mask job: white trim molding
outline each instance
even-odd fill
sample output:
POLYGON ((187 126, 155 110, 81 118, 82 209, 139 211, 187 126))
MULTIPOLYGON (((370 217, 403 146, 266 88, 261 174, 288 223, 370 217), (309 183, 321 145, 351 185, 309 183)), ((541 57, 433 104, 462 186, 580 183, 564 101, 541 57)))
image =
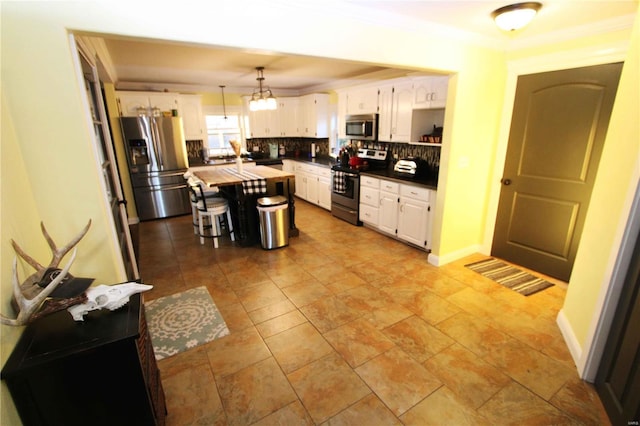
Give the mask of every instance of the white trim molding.
POLYGON ((458 260, 470 255, 477 253, 487 254, 482 250, 482 246, 478 245, 472 245, 456 251, 451 253, 448 253, 442 256, 439 256, 432 253, 428 253, 428 263, 429 263, 435 266, 441 266, 458 260))
POLYGON ((582 359, 583 350, 577 338, 574 333, 572 328, 562 308, 557 315, 556 322, 561 332, 567 346, 574 361, 578 367, 578 371, 582 369, 577 363, 582 359))

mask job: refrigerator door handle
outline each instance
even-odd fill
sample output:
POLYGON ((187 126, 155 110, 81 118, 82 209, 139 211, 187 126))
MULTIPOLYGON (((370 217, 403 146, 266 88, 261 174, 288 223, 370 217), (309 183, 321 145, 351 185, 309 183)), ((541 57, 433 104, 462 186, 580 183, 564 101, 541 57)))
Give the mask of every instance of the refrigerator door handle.
POLYGON ((162 170, 163 166, 163 159, 162 146, 161 148, 162 143, 160 143, 161 139, 160 140, 161 135, 159 130, 157 121, 155 117, 151 117, 150 122, 151 131, 152 135, 152 142, 154 145, 154 151, 156 155, 156 160, 158 165, 162 170))
POLYGON ((150 191, 161 191, 174 190, 185 189, 188 187, 184 184, 180 184, 176 185, 170 185, 172 186, 164 185, 151 185, 146 188, 150 191))

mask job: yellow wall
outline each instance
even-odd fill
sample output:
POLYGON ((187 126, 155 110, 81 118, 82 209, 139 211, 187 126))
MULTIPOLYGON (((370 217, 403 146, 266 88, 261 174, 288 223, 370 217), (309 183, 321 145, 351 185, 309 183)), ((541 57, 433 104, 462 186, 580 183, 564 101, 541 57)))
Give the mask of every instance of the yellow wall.
POLYGON ((467 62, 460 71, 450 82, 444 128, 443 145, 441 155, 439 185, 436 204, 436 218, 442 217, 441 231, 434 235, 435 255, 441 258, 477 245, 481 241, 486 215, 487 184, 493 169, 493 160, 497 138, 499 116, 502 110, 503 104, 506 69, 503 55, 495 52, 478 50, 468 53, 467 62), (477 120, 476 114, 484 116, 486 120, 477 120), (470 125, 462 126, 462 120, 470 125), (466 95, 474 92, 472 98, 466 95))
MULTIPOLYGON (((203 106, 211 105, 213 106, 222 105, 222 93, 202 93, 202 102, 203 106)), ((227 93, 225 90, 224 100, 225 106, 242 106, 242 95, 234 93, 227 93)))
MULTIPOLYGON (((7 259, 7 238, 26 239, 25 250, 40 255, 45 251, 38 237, 37 222, 43 219, 58 241, 67 241, 91 218, 94 226, 79 246, 79 255, 72 270, 75 275, 97 277, 99 281, 112 282, 124 278, 111 231, 106 204, 99 190, 100 178, 91 141, 91 134, 73 61, 73 48, 69 46, 68 30, 112 34, 337 58, 454 73, 450 89, 452 102, 445 118, 445 137, 442 156, 443 167, 435 217, 435 255, 442 257, 479 245, 482 241, 487 208, 488 182, 495 166, 493 162, 505 88, 505 57, 500 51, 470 46, 454 37, 427 33, 428 27, 398 29, 382 24, 354 22, 328 8, 318 9, 289 2, 255 2, 251 7, 233 2, 206 2, 173 4, 159 3, 150 8, 145 2, 93 2, 2 2, 0 15, 2 80, 2 228, 2 283, 0 289, 3 311, 11 292, 7 259), (258 27, 266 21, 272 23, 272 30, 258 35, 249 30, 254 24, 258 27), (14 177, 25 184, 18 193, 14 188, 14 177), (333 22, 328 32, 326 22, 333 22)), ((5 402, 9 399, 3 383, 1 424, 15 424, 15 412, 5 402)), ((12 350, 19 332, 2 329, 2 359, 12 350)), ((205 94, 204 104, 218 104, 215 94, 205 94)), ((579 328, 593 312, 574 317, 579 328)), ((594 249, 599 244, 587 238, 583 250, 594 249)), ((616 250, 605 246, 597 251, 616 250)), ((554 46, 543 49, 553 52, 554 46)))
MULTIPOLYGON (((0 217, 2 221, 0 225, 0 262, 2 288, 0 294, 0 312, 9 317, 13 317, 10 302, 12 293, 11 288, 12 264, 15 257, 14 251, 10 243, 11 238, 34 258, 44 260, 50 258, 50 251, 39 229, 40 216, 33 195, 29 174, 26 169, 4 95, 2 91, 0 162, 0 217)), ((23 328, 0 325, 0 363, 4 365, 23 328)), ((3 385, 0 401, 1 415, 0 424, 7 425, 19 424, 11 398, 3 385)), ((20 263, 17 270, 20 281, 33 272, 20 263)))
POLYGON ((576 258, 564 306, 563 311, 580 346, 584 347, 591 327, 598 297, 602 288, 607 286, 611 278, 611 266, 620 243, 620 227, 625 224, 629 215, 628 197, 640 183, 640 11, 635 22, 635 26, 628 57, 624 64, 596 179, 579 249, 576 258))

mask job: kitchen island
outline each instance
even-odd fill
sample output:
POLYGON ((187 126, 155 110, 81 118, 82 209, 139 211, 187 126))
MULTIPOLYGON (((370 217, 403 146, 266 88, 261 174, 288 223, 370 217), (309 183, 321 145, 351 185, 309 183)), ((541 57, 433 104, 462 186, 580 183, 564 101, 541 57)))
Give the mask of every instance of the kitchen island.
POLYGON ((293 197, 295 181, 294 174, 266 166, 249 165, 245 163, 240 171, 236 165, 207 166, 188 168, 187 175, 191 174, 200 180, 208 187, 217 187, 229 202, 236 240, 243 246, 250 246, 256 244, 259 240, 259 234, 258 215, 256 205, 258 198, 277 195, 282 195, 288 198, 289 228, 289 236, 293 237, 299 234, 295 224, 295 203, 293 197))
MULTIPOLYGON (((221 187, 241 185, 245 182, 260 179, 266 179, 268 188, 271 184, 282 183, 286 183, 295 178, 294 174, 266 166, 249 166, 245 163, 243 166, 242 172, 238 172, 237 166, 235 164, 227 166, 199 167, 189 168, 188 172, 192 173, 196 176, 209 187, 221 187)), ((279 193, 276 195, 289 195, 279 193)), ((272 196, 277 194, 268 194, 272 196)))

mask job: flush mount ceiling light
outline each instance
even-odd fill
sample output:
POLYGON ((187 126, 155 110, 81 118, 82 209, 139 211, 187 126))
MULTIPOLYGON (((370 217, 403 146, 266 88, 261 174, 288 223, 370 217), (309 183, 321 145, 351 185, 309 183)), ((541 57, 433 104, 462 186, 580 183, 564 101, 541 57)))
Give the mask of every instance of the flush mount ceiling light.
POLYGON ((249 102, 249 107, 250 111, 269 110, 275 110, 277 107, 277 103, 275 98, 269 88, 263 90, 263 83, 264 79, 263 74, 264 67, 256 67, 257 73, 258 75, 257 80, 259 84, 258 89, 253 92, 251 99, 249 102))
POLYGON ((524 2, 505 6, 495 10, 491 14, 497 26, 503 30, 508 31, 514 31, 522 28, 528 24, 534 18, 538 11, 542 6, 542 4, 538 2, 524 2))

